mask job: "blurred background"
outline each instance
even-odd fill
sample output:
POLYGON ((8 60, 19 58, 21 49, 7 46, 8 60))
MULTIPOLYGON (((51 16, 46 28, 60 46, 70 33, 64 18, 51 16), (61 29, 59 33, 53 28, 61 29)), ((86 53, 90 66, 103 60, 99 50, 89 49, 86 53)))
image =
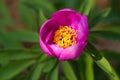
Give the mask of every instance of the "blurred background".
MULTIPOLYGON (((90 34, 88 40, 92 42, 97 49, 102 52, 103 55, 108 59, 119 75, 120 75, 120 0, 89 0, 87 1, 90 3, 85 2, 88 0, 37 0, 0 0, 0 80, 53 80, 52 76, 54 76, 55 80, 58 80, 55 78, 56 74, 50 71, 55 67, 56 59, 50 58, 41 51, 39 44, 39 30, 42 23, 51 17, 51 14, 60 9, 66 8, 70 8, 75 10, 83 14, 87 14, 83 11, 89 9, 89 14, 86 15, 88 15, 90 34), (93 31, 101 31, 100 33, 92 32, 93 31), (44 65, 48 67, 43 68, 44 65), (49 78, 46 78, 46 74, 47 76, 49 78), (47 60, 49 60, 50 59, 49 63, 47 60), (53 75, 49 75, 49 74, 53 74, 53 75), (43 65, 44 62, 45 64, 43 65)), ((93 64, 94 66, 94 70, 95 80, 108 80, 104 72, 95 65, 97 64, 93 64)), ((63 76, 63 72, 60 67, 59 72, 59 76, 61 76, 59 80, 69 80, 69 79, 63 76)), ((81 77, 76 74, 78 79, 79 80, 87 80, 85 79, 81 79, 81 77)), ((76 63, 76 61, 71 61, 70 64, 76 63)), ((72 66, 72 67, 75 72, 75 66, 72 66)))

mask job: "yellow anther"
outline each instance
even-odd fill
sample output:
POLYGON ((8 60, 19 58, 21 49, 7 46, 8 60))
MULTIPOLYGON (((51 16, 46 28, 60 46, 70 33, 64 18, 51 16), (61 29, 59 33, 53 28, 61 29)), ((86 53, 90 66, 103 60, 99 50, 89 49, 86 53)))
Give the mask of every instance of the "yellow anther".
POLYGON ((69 26, 61 26, 57 29, 59 30, 56 30, 53 36, 53 42, 59 46, 63 48, 65 48, 72 45, 76 44, 76 39, 77 35, 76 34, 76 30, 73 29, 69 26))

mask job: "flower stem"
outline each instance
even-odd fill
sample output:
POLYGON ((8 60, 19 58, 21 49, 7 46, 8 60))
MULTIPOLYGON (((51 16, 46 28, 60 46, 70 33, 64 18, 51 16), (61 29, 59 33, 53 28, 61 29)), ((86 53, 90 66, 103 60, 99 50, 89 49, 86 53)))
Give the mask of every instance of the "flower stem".
POLYGON ((89 54, 90 54, 90 55, 96 63, 102 70, 106 72, 110 80, 120 80, 117 74, 110 64, 105 57, 103 57, 100 53, 92 44, 88 42, 88 44, 85 51, 89 54))
POLYGON ((110 64, 104 56, 101 60, 95 61, 98 66, 104 71, 106 72, 110 80, 120 80, 118 76, 114 70, 111 66, 110 64))

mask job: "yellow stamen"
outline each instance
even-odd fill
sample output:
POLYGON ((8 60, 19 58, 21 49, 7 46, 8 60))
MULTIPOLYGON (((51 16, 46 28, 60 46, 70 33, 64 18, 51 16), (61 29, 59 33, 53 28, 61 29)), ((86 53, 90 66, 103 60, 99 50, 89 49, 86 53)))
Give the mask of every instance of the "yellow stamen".
POLYGON ((73 29, 69 26, 61 26, 58 28, 59 29, 55 31, 53 38, 53 42, 59 46, 63 48, 65 48, 72 45, 76 44, 76 39, 77 35, 76 34, 76 30, 73 29))

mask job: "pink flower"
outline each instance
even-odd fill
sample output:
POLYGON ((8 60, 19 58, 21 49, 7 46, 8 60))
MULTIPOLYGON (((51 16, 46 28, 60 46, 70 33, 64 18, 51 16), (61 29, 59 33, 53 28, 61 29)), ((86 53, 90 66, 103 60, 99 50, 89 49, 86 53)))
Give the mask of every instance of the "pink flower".
POLYGON ((83 15, 80 14, 73 10, 69 9, 63 9, 58 11, 53 14, 51 19, 47 20, 41 27, 40 32, 40 44, 43 51, 47 54, 51 56, 53 56, 57 58, 62 61, 64 60, 68 60, 75 59, 80 55, 87 43, 86 41, 88 37, 88 27, 87 16, 83 15))

